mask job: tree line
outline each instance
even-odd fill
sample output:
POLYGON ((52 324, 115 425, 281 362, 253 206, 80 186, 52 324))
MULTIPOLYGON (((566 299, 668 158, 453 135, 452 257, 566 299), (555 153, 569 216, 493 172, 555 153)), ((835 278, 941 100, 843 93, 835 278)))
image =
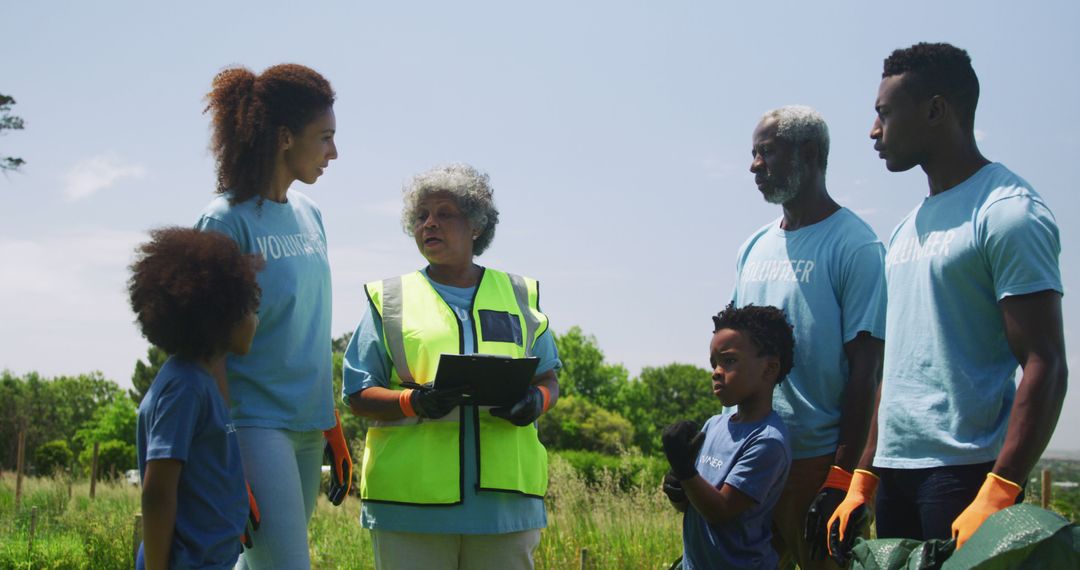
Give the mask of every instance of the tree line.
MULTIPOLYGON (((539 419, 540 438, 549 449, 582 451, 614 455, 629 453, 652 455, 660 453, 660 433, 664 426, 682 418, 701 422, 720 411, 720 405, 711 392, 710 371, 693 365, 677 363, 645 368, 633 379, 623 365, 607 361, 595 337, 575 326, 562 334, 554 334, 563 367, 559 374, 561 397, 558 405, 539 419)), ((135 362, 131 390, 125 391, 98 372, 80 375, 44 378, 33 371, 19 377, 5 370, 0 377, 0 468, 11 471, 16 465, 18 432, 26 431, 25 456, 29 473, 46 476, 58 473, 87 474, 95 441, 99 444, 99 474, 119 473, 135 467, 135 432, 137 407, 167 356, 151 345, 145 358, 135 362)), ((359 443, 367 432, 367 420, 350 414, 344 401, 336 399, 348 440, 359 443)), ((341 394, 343 355, 352 333, 333 339, 334 395, 341 394)))

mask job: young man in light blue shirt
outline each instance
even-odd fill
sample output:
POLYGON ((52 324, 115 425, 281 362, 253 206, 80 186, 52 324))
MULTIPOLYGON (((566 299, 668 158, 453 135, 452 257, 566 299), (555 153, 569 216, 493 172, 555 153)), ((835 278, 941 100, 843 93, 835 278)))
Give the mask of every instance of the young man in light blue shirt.
POLYGON ((886 60, 876 103, 877 117, 869 135, 889 171, 902 172, 919 165, 927 175, 930 193, 897 227, 891 236, 886 266, 890 307, 885 331, 888 336, 876 426, 860 464, 868 481, 836 510, 834 552, 843 558, 850 543, 851 520, 861 521, 862 502, 872 496, 878 476, 877 527, 878 537, 956 538, 959 549, 989 515, 1020 500, 1022 485, 1052 436, 1064 399, 1067 376, 1061 314, 1060 244, 1056 221, 1040 196, 1020 177, 982 156, 975 142, 974 123, 979 87, 968 53, 949 44, 921 44, 894 51, 886 60), (1018 388, 1014 380, 1018 363, 1024 369, 1018 388))
POLYGON ((790 431, 793 457, 790 477, 773 513, 774 545, 781 556, 781 568, 794 562, 804 569, 836 568, 826 557, 826 521, 846 495, 848 482, 866 441, 882 359, 885 313, 884 248, 870 227, 853 212, 838 205, 827 192, 825 180, 829 142, 827 125, 821 115, 807 106, 787 106, 766 113, 754 131, 751 171, 765 200, 782 206, 783 215, 755 232, 738 251, 734 304, 770 305, 782 308, 795 328, 795 364, 788 381, 776 388, 773 406, 790 431))

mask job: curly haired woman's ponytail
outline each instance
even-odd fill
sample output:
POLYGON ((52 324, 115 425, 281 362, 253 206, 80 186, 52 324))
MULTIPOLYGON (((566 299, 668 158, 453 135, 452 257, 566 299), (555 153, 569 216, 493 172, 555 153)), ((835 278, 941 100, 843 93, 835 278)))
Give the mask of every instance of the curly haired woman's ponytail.
POLYGON ((235 204, 261 194, 270 182, 277 148, 279 127, 285 127, 298 134, 306 124, 333 106, 335 95, 328 81, 312 69, 296 64, 282 64, 268 68, 259 77, 245 67, 227 68, 214 77, 204 112, 210 112, 212 116, 211 150, 216 160, 218 194, 229 193, 230 203, 235 204))

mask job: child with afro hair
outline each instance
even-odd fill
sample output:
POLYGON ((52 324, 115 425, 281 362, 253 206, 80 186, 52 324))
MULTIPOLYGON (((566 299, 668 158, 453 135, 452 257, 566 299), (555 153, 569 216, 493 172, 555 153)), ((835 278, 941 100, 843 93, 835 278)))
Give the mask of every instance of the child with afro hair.
POLYGON ((143 482, 142 503, 144 538, 137 565, 147 568, 199 567, 232 568, 239 556, 250 508, 238 445, 222 388, 211 371, 223 367, 227 353, 244 354, 249 350, 258 321, 260 290, 255 278, 264 261, 257 255, 243 255, 234 242, 223 234, 171 227, 152 230, 150 241, 139 246, 128 285, 131 305, 144 337, 169 355, 139 406, 137 429, 138 464, 143 482))
POLYGON ((683 525, 684 568, 776 568, 779 559, 771 544, 771 513, 785 484, 792 459, 787 428, 772 407, 773 391, 793 367, 794 338, 784 312, 776 307, 747 305, 738 309, 732 303, 713 318, 714 332, 710 346, 711 382, 714 395, 726 406, 738 406, 736 411, 713 416, 701 427, 687 419, 666 427, 661 437, 670 468, 662 487, 675 508, 685 513, 683 525))

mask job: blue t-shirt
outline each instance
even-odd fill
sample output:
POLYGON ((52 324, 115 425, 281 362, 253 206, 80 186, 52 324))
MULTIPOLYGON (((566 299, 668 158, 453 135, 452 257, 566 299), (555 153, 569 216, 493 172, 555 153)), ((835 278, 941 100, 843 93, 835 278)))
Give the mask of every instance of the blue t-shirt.
POLYGON ((792 457, 787 428, 776 413, 772 412, 762 421, 751 423, 733 423, 731 414, 715 415, 704 424, 705 439, 696 464, 699 474, 718 489, 727 483, 751 498, 756 504, 736 518, 722 525, 712 525, 690 505, 684 515, 683 530, 684 556, 683 567, 687 569, 752 568, 777 568, 778 557, 771 544, 771 514, 786 481, 792 457))
POLYGON ((173 459, 183 462, 177 492, 176 517, 169 568, 232 568, 242 550, 239 540, 247 520, 248 502, 237 438, 224 401, 213 378, 196 363, 171 356, 163 365, 139 406, 137 422, 137 450, 140 473, 145 478, 147 461, 173 459))
MULTIPOLYGON (((476 406, 462 406, 461 411, 465 429, 463 463, 464 497, 459 505, 431 507, 368 502, 362 502, 361 523, 364 528, 400 532, 468 534, 501 534, 546 527, 546 514, 542 498, 499 492, 477 492, 478 480, 474 413, 478 412, 476 406)), ((389 387, 391 364, 384 345, 381 318, 369 301, 368 311, 361 320, 345 352, 343 364, 343 393, 345 397, 373 386, 389 387)), ((428 278, 435 291, 447 302, 459 319, 464 336, 464 345, 470 354, 476 351, 472 328, 469 324, 471 309, 476 287, 460 288, 440 284, 428 278)), ((533 347, 534 356, 540 359, 536 375, 562 367, 550 329, 540 335, 533 347)), ((486 407, 479 409, 479 413, 489 413, 486 407)))
POLYGON ((864 330, 879 340, 885 338, 886 287, 884 273, 884 248, 870 227, 850 210, 842 208, 822 221, 793 231, 780 229, 781 218, 758 230, 741 247, 737 258, 736 283, 733 299, 736 306, 769 305, 783 309, 794 330, 794 368, 774 392, 773 408, 790 430, 790 443, 795 460, 835 453, 838 442, 843 399, 850 368, 843 346, 864 330))
POLYGON ((925 199, 893 232, 886 261, 889 301, 882 392, 878 416, 878 443, 874 466, 890 468, 923 468, 995 461, 1003 442, 1015 391, 1015 373, 1019 365, 1007 342, 998 302, 1006 297, 1050 290, 1063 292, 1058 261, 1060 250, 1059 232, 1053 215, 1029 184, 999 163, 987 165, 959 185, 925 199))
POLYGON ((227 362, 232 416, 237 426, 307 431, 328 429, 334 425, 333 404, 331 332, 331 278, 321 214, 314 202, 300 192, 289 190, 287 203, 252 199, 230 206, 225 196, 218 196, 208 205, 196 224, 197 230, 222 232, 233 239, 244 253, 261 254, 267 263, 257 277, 262 293, 258 314, 259 322, 250 352, 243 356, 229 355, 227 362))

